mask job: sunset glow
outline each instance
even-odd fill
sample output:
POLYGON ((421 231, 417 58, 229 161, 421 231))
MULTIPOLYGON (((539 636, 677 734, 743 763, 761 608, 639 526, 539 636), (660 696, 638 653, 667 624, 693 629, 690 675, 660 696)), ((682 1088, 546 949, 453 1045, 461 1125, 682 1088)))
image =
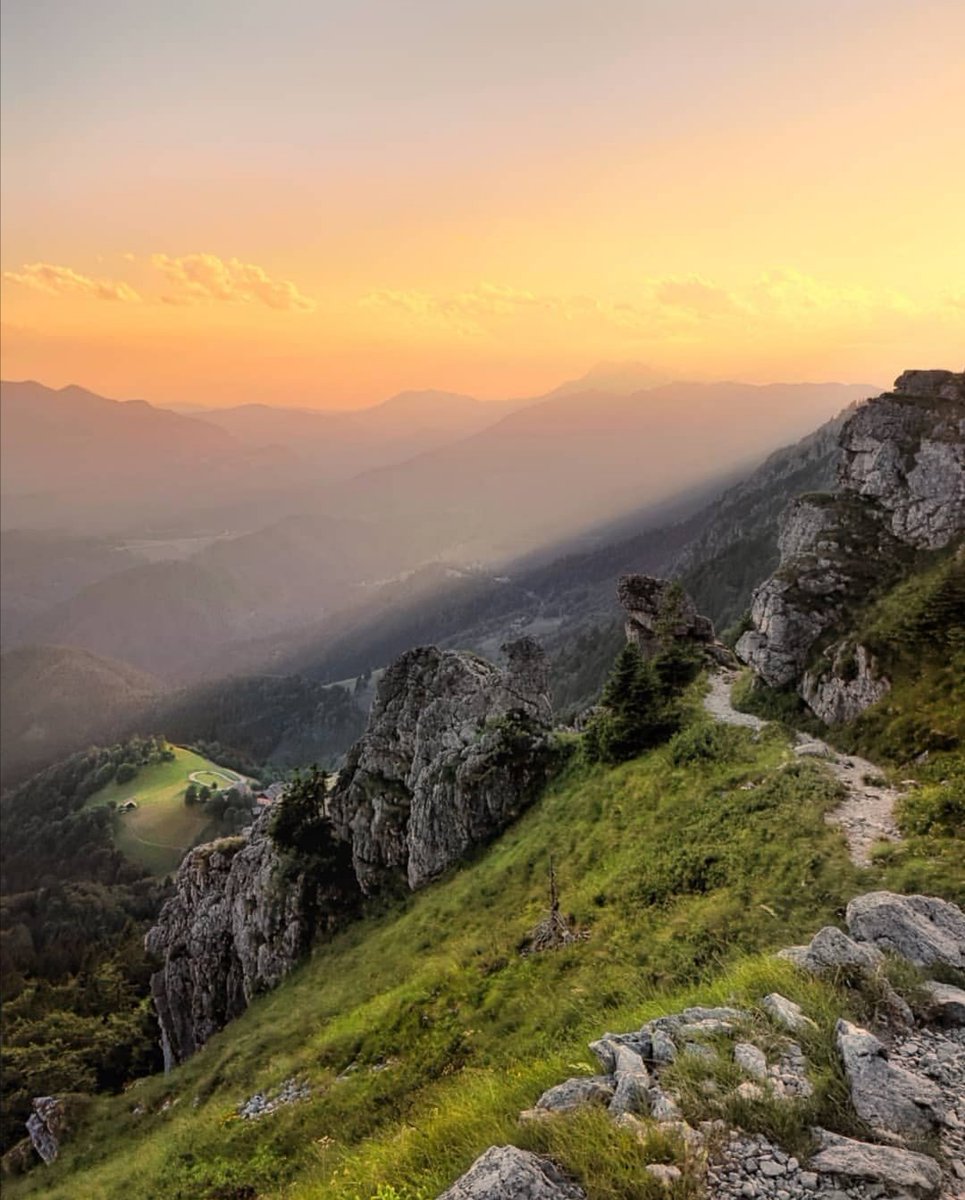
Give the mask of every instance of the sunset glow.
POLYGON ((164 6, 10 0, 5 19, 3 189, 3 375, 169 402, 360 406, 404 387, 442 387, 492 398, 538 392, 602 359, 646 361, 676 378, 813 379, 884 382, 908 364, 960 366, 965 342, 965 71, 965 8, 955 0, 609 1, 446 3, 201 3, 172 14, 164 6))

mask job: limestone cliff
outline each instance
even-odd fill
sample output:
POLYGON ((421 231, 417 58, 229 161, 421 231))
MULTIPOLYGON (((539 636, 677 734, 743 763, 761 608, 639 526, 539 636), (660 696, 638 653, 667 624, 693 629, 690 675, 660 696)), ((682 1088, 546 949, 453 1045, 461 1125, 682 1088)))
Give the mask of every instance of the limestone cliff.
POLYGON ((772 687, 795 685, 814 712, 829 724, 849 720, 887 693, 889 684, 868 648, 833 636, 845 626, 847 616, 883 587, 897 578, 914 562, 917 551, 945 547, 960 538, 965 527, 965 375, 944 371, 908 371, 898 378, 893 391, 861 405, 841 428, 838 491, 799 498, 784 513, 779 542, 781 565, 754 593, 751 609, 752 628, 741 637, 736 652, 772 687))
POLYGON ((413 889, 420 887, 507 826, 538 794, 559 754, 551 733, 545 659, 536 642, 524 639, 504 647, 508 665, 504 670, 473 654, 421 647, 402 656, 383 675, 365 735, 353 748, 330 801, 329 820, 323 817, 325 853, 283 852, 272 838, 270 811, 241 835, 195 848, 183 859, 173 893, 146 937, 146 947, 160 962, 151 984, 167 1068, 187 1058, 248 1005, 255 994, 276 986, 318 937, 352 913, 363 890, 370 894, 399 876, 413 889))
POLYGON ((161 963, 151 979, 151 990, 159 1022, 166 1070, 190 1056, 215 1032, 245 1009, 256 994, 276 986, 307 949, 320 927, 332 927, 340 911, 352 909, 354 888, 345 886, 344 873, 311 873, 286 860, 269 836, 270 813, 266 813, 243 834, 197 847, 185 857, 177 874, 174 895, 164 905, 156 923, 146 936, 146 947, 161 963))
POLYGON ((406 652, 387 671, 380 682, 367 731, 351 751, 331 799, 331 815, 338 834, 351 844, 355 873, 364 891, 371 892, 394 876, 403 876, 411 889, 419 888, 457 862, 472 846, 485 842, 504 828, 538 795, 558 754, 549 730, 550 710, 545 663, 541 649, 531 639, 523 639, 504 648, 510 663, 506 671, 473 654, 426 647, 406 652))

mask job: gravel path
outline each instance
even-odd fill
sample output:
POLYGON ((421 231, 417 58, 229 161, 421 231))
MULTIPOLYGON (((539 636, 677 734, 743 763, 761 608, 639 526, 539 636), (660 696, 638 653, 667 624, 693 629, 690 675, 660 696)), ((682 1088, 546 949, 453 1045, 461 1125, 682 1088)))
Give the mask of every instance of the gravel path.
MULTIPOLYGON (((797 755, 814 757, 822 761, 845 788, 846 796, 837 809, 826 816, 828 823, 840 827, 846 838, 852 860, 857 866, 870 865, 870 852, 875 843, 882 840, 897 841, 900 837, 894 818, 894 803, 903 794, 887 784, 880 769, 868 760, 852 755, 842 755, 824 741, 799 732, 794 750, 797 755)), ((704 700, 704 707, 714 718, 725 723, 759 730, 766 722, 752 714, 742 713, 733 708, 730 695, 731 687, 738 676, 736 672, 721 669, 710 676, 710 689, 704 700)))

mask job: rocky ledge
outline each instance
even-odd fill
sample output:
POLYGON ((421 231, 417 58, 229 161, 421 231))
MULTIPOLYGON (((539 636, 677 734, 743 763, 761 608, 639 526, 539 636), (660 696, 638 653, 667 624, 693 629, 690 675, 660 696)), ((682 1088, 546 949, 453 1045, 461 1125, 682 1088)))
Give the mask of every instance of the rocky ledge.
POLYGON ((810 708, 829 725, 850 720, 886 694, 891 685, 868 647, 833 638, 849 614, 879 588, 898 578, 919 550, 951 546, 965 531, 965 374, 942 371, 907 371, 895 381, 894 390, 859 406, 840 431, 841 458, 837 492, 800 497, 784 513, 779 541, 781 564, 755 591, 751 607, 752 628, 741 637, 736 652, 771 687, 795 685, 810 708), (819 642, 828 642, 817 662, 814 657, 819 642))
MULTIPOLYGON (((847 909, 848 933, 830 925, 816 934, 808 945, 781 952, 806 974, 831 977, 878 999, 882 1036, 839 1018, 833 1033, 834 1048, 848 1089, 851 1114, 842 1114, 849 1125, 867 1129, 864 1139, 813 1127, 810 1154, 795 1156, 763 1135, 745 1132, 738 1122, 762 1103, 803 1106, 813 1097, 812 1067, 802 1046, 822 1036, 816 1021, 800 1005, 774 992, 750 1006, 696 1006, 652 1020, 629 1033, 608 1033, 589 1047, 601 1066, 598 1074, 577 1076, 547 1090, 520 1118, 526 1122, 553 1120, 556 1114, 588 1105, 602 1105, 617 1123, 644 1139, 655 1123, 677 1146, 676 1162, 648 1164, 643 1170, 666 1186, 686 1177, 716 1200, 874 1200, 961 1196, 965 1182, 965 991, 946 983, 930 980, 914 993, 915 1011, 891 991, 882 970, 886 954, 899 955, 918 967, 957 970, 965 961, 965 917, 959 907, 938 898, 875 892, 854 899, 847 909), (691 1126, 685 1119, 689 1100, 678 1090, 682 1081, 692 1081, 700 1073, 701 1108, 713 1117, 691 1126)), ((539 1177, 550 1179, 543 1190, 525 1190, 537 1169, 523 1151, 493 1147, 444 1195, 447 1200, 495 1200, 511 1196, 566 1200, 584 1193, 562 1175, 541 1164, 539 1177)))

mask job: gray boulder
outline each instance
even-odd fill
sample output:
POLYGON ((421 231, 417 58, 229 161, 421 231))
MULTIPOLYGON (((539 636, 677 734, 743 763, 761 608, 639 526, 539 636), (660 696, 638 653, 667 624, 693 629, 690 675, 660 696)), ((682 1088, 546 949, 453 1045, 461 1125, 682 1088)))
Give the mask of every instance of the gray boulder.
POLYGON ((855 969, 873 972, 883 961, 883 953, 873 946, 859 944, 835 927, 828 926, 821 929, 806 946, 791 947, 779 952, 778 956, 790 960, 802 969, 819 976, 842 969, 855 969))
POLYGON ((873 1129, 887 1135, 920 1137, 930 1134, 943 1124, 946 1114, 946 1105, 940 1088, 929 1079, 889 1064, 884 1045, 870 1032, 840 1019, 836 1026, 836 1043, 843 1062, 855 1111, 873 1129))
POLYGON ((242 834, 197 847, 185 856, 176 876, 174 892, 145 938, 146 950, 161 963, 151 979, 151 992, 160 1027, 165 1071, 188 1058, 229 1021, 242 1013, 256 994, 275 987, 307 951, 315 935, 338 924, 341 915, 354 911, 360 897, 348 869, 348 848, 341 880, 321 873, 289 872, 270 835, 270 809, 242 834))
POLYGON ((790 1032, 799 1032, 807 1028, 816 1028, 815 1022, 806 1016, 799 1005, 778 993, 771 993, 763 998, 762 1007, 770 1015, 774 1021, 790 1032))
POLYGON ((581 1076, 572 1078, 546 1090, 536 1102, 536 1108, 553 1112, 562 1112, 569 1111, 587 1104, 608 1105, 613 1098, 616 1086, 614 1080, 608 1076, 581 1076))
POLYGON ((512 1146, 490 1148, 474 1162, 470 1169, 449 1188, 439 1196, 437 1200, 585 1200, 585 1192, 568 1180, 550 1160, 512 1146))
POLYGON ((959 1027, 965 1026, 965 990, 954 986, 935 981, 929 981, 922 985, 922 990, 925 994, 927 1014, 929 1019, 941 1025, 959 1027))
POLYGON ((936 1161, 927 1155, 900 1148, 861 1142, 822 1130, 816 1130, 821 1142, 821 1149, 811 1159, 810 1166, 815 1172, 857 1180, 865 1180, 923 1197, 935 1196, 941 1186, 941 1169, 936 1161))
POLYGON ((639 1053, 627 1045, 619 1045, 615 1052, 614 1076, 616 1087, 608 1108, 613 1116, 619 1116, 625 1113, 646 1113, 649 1107, 648 1094, 651 1081, 646 1067, 639 1053))
POLYGON ((883 891, 869 893, 851 900, 846 911, 846 920, 852 936, 881 950, 900 955, 921 968, 938 964, 965 970, 965 914, 954 904, 938 898, 918 895, 905 896, 883 891))

